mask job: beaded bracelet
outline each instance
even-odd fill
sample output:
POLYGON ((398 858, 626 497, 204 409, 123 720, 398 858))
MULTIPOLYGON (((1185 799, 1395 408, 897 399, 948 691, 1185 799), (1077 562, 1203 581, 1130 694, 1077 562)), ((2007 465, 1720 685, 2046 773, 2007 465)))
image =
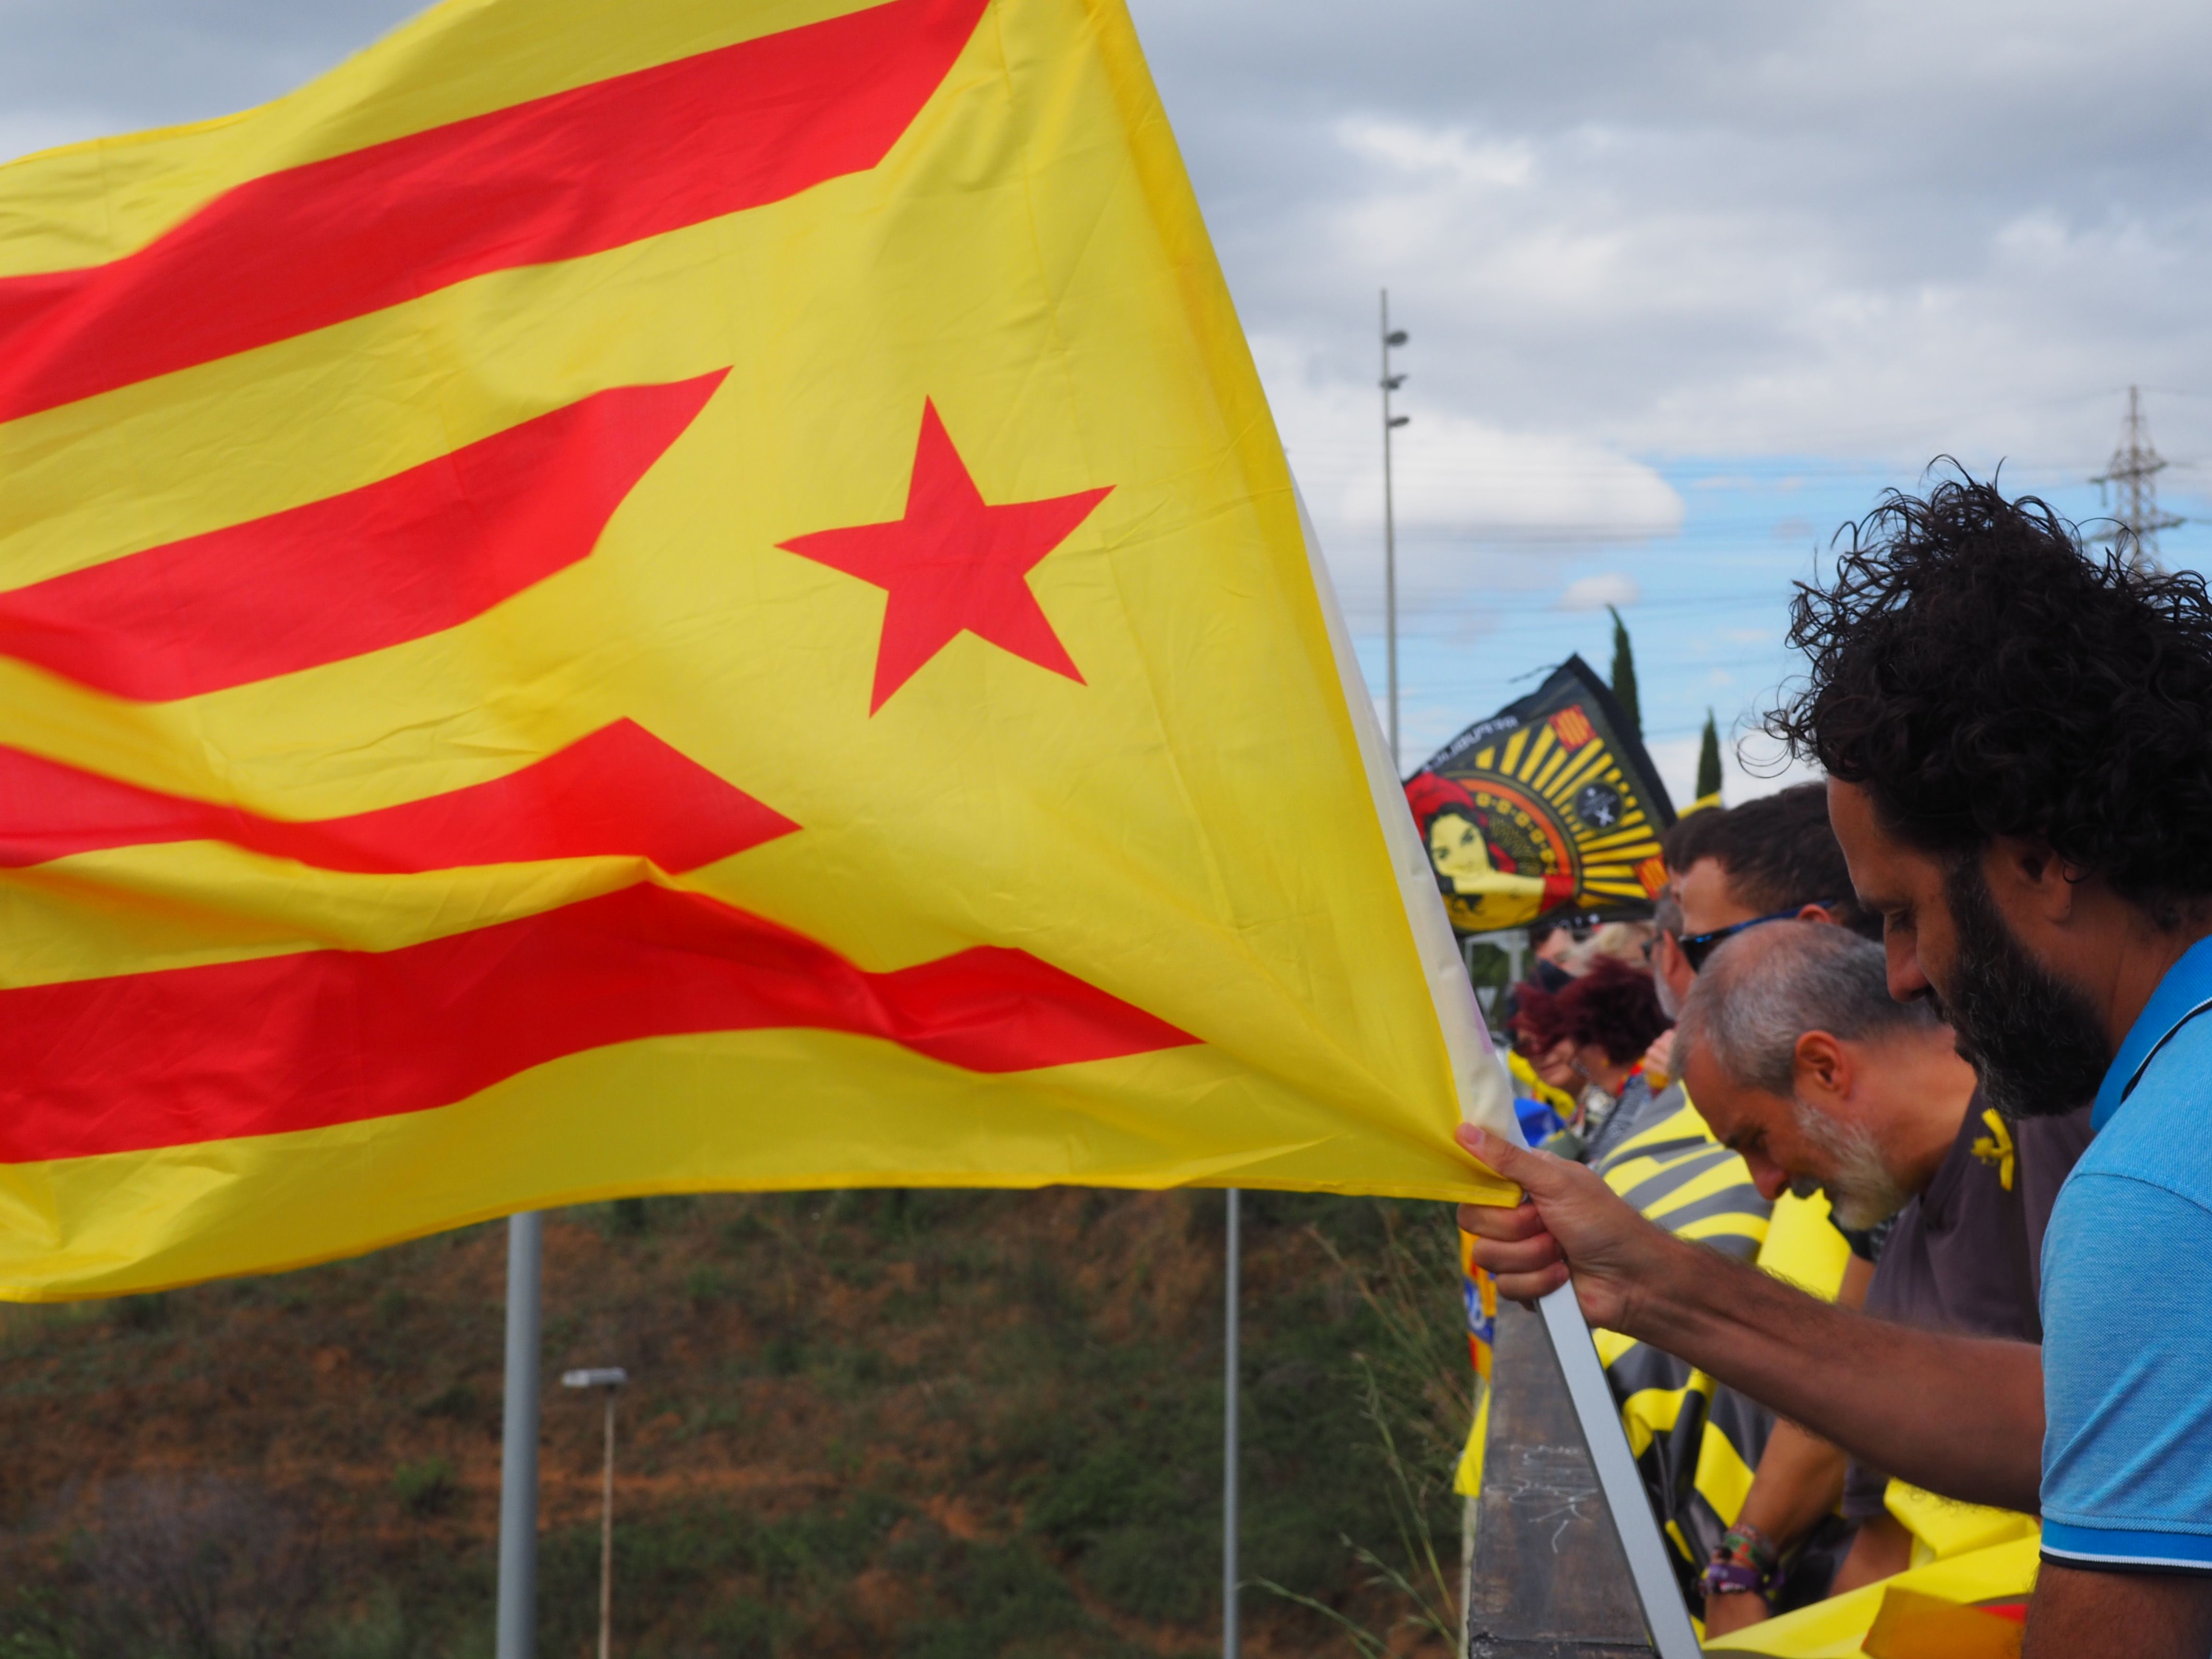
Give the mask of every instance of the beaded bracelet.
POLYGON ((1758 1593, 1769 1595, 1780 1584, 1779 1551, 1770 1538, 1754 1526, 1741 1525, 1727 1531, 1700 1578, 1706 1595, 1758 1593))

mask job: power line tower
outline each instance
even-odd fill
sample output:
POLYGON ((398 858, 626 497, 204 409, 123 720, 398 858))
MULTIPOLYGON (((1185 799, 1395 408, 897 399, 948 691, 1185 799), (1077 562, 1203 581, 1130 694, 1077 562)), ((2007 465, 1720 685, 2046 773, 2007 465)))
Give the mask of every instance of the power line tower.
POLYGON ((2155 475, 2170 465, 2153 447, 2141 409, 2139 388, 2130 386, 2120 447, 2114 452, 2104 475, 2091 479, 2103 491, 2109 488, 2117 492, 2116 529, 2097 538, 2119 545, 2132 568, 2158 568, 2158 532, 2184 524, 2182 517, 2160 513, 2156 498, 2155 475))

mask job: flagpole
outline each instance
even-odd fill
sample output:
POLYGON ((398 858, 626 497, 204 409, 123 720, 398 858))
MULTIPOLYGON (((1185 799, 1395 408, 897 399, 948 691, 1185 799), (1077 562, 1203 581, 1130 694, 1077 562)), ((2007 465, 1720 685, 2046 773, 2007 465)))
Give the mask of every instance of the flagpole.
POLYGON ((1584 1318, 1571 1283, 1540 1298, 1538 1304, 1621 1547, 1657 1659, 1697 1659, 1701 1650, 1674 1569, 1668 1547, 1646 1497, 1644 1483, 1584 1318))
POLYGON ((1239 1380, 1241 1246, 1240 1235, 1241 1193, 1234 1188, 1226 1190, 1224 1364, 1224 1462, 1223 1550, 1223 1659, 1239 1659, 1241 1646, 1239 1616, 1239 1380))
POLYGON ((496 1659, 536 1659, 535 1590, 538 1520, 543 1213, 526 1211, 510 1217, 507 1259, 504 1399, 495 1646, 496 1659))

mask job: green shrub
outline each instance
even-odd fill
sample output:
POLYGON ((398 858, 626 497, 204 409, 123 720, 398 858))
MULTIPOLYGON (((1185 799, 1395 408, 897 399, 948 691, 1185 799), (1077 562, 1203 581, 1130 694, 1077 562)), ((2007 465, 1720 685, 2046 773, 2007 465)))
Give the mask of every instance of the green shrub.
POLYGON ((945 1582, 952 1613, 920 1621, 906 1632, 898 1649, 902 1659, 998 1659, 1012 1642, 1045 1643, 1037 1651, 1067 1654, 1066 1644, 1051 1640, 1085 1630, 1092 1624, 1066 1580, 1027 1540, 1007 1544, 975 1543, 963 1547, 945 1582))
POLYGON ((499 1410, 466 1381, 455 1381, 423 1399, 419 1409, 423 1415, 467 1424, 482 1424, 487 1421, 497 1422, 499 1410))
POLYGON ((434 1455, 422 1461, 401 1464, 393 1476, 393 1487, 407 1511, 421 1517, 441 1514, 451 1509, 460 1494, 455 1470, 445 1457, 434 1455))
POLYGON ((165 1292, 122 1297, 112 1304, 113 1320, 123 1328, 134 1331, 150 1332, 164 1329, 171 1323, 173 1310, 170 1298, 165 1292))

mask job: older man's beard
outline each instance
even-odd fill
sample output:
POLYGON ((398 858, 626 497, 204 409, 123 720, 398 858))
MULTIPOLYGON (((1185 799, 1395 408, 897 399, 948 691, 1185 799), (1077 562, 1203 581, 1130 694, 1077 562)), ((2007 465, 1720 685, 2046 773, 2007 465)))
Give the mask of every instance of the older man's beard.
POLYGON ((1954 1029, 1959 1053, 1974 1066, 1990 1103, 2009 1118, 2061 1115, 2093 1099, 2112 1059, 2112 1045, 2090 1000, 2036 960, 2012 933, 1996 907, 1978 860, 1967 858, 1946 877, 1945 892, 1956 936, 1957 951, 1950 996, 1936 1001, 1954 1029))
POLYGON ((1826 1191, 1836 1222, 1854 1231, 1864 1231, 1899 1212, 1912 1196, 1884 1164, 1872 1133, 1864 1125, 1842 1123, 1798 1102, 1795 1112, 1798 1131, 1823 1154, 1832 1173, 1825 1179, 1800 1177, 1790 1183, 1793 1193, 1807 1198, 1815 1190, 1826 1191))

